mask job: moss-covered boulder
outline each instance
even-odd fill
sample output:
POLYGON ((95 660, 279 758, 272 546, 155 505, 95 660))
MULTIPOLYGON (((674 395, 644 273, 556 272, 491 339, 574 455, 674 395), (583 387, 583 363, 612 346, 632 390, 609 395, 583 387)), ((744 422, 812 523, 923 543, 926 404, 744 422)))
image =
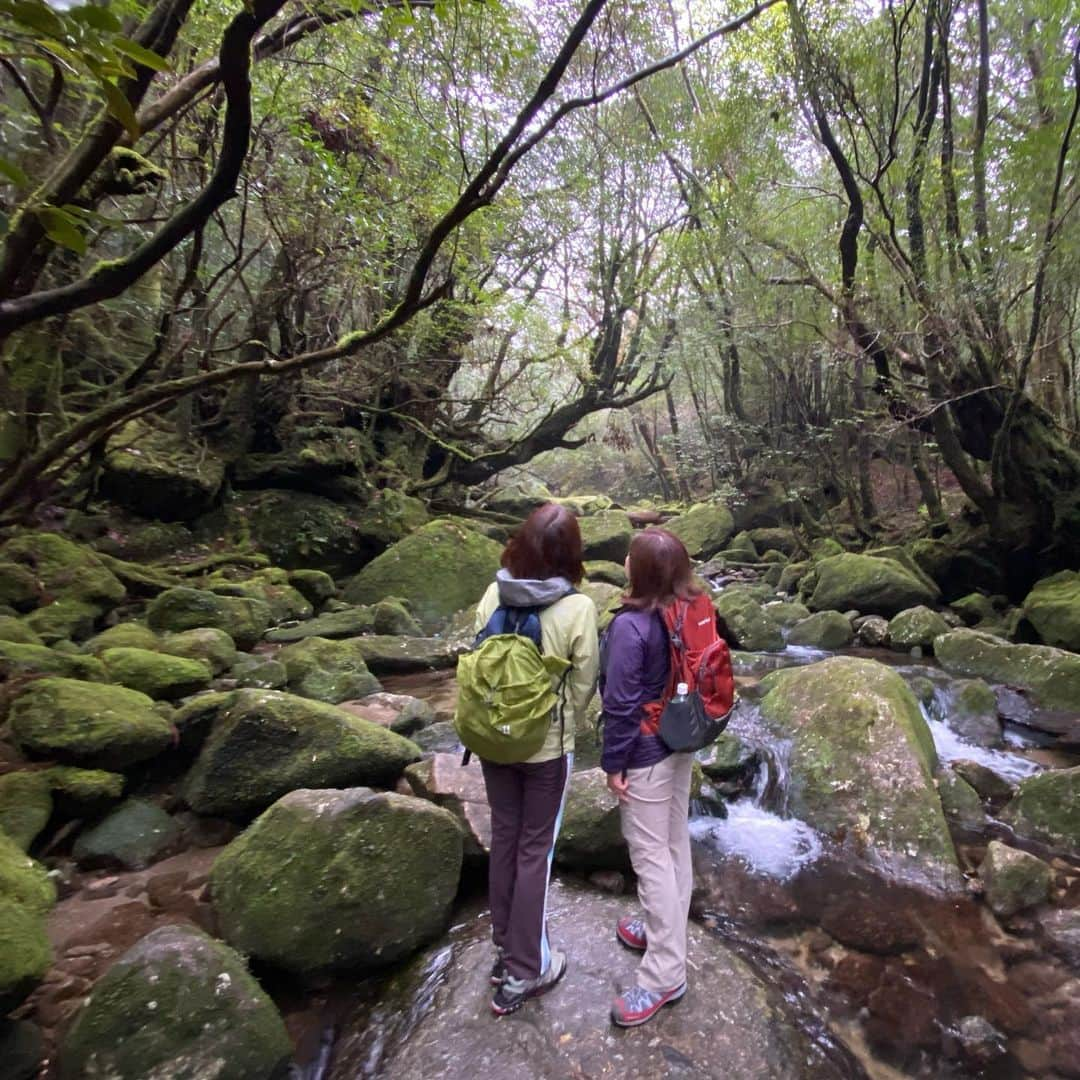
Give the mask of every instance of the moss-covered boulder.
POLYGON ((332 704, 365 696, 382 689, 376 677, 368 670, 360 644, 356 639, 337 641, 314 637, 288 645, 278 652, 276 658, 285 666, 290 693, 332 704))
POLYGON ((172 728, 147 695, 124 687, 103 685, 58 677, 46 677, 29 684, 11 707, 9 718, 11 732, 21 749, 26 753, 53 758, 61 762, 117 770, 154 756, 168 747, 174 737, 172 728))
POLYGON ((222 596, 245 597, 263 602, 269 607, 271 624, 308 619, 313 615, 314 609, 312 604, 303 593, 289 583, 287 571, 276 566, 259 571, 242 581, 238 581, 222 574, 212 575, 201 584, 203 588, 222 596))
POLYGON ((212 730, 184 784, 184 797, 195 812, 249 819, 287 792, 300 788, 328 788, 361 785, 392 786, 408 764, 420 758, 419 748, 405 738, 335 707, 278 691, 240 690, 220 709, 212 730))
POLYGON ((568 790, 562 824, 556 846, 555 859, 561 866, 590 871, 596 869, 628 870, 630 866, 629 855, 622 835, 618 805, 608 789, 605 775, 601 769, 595 768, 575 773, 568 790))
POLYGON ((938 779, 938 789, 944 813, 948 822, 959 830, 969 833, 979 833, 986 827, 987 819, 980 795, 967 781, 950 770, 943 773, 938 779))
POLYGON ((723 555, 734 561, 748 562, 753 563, 759 561, 760 554, 750 533, 744 530, 736 534, 729 542, 726 548, 722 549, 723 555))
POLYGON ((96 814, 121 798, 125 784, 124 776, 118 773, 95 769, 85 769, 73 766, 53 766, 40 774, 47 780, 58 812, 69 817, 84 817, 96 814))
POLYGON ((771 601, 762 605, 766 615, 776 623, 783 628, 788 628, 805 619, 811 615, 810 610, 801 603, 780 601, 771 601))
POLYGON ((944 722, 967 742, 987 748, 999 747, 1002 743, 1003 731, 999 716, 997 699, 992 689, 982 680, 957 680, 948 686, 944 695, 944 722))
POLYGON ((40 607, 26 616, 26 624, 45 642, 51 644, 69 640, 80 642, 92 634, 102 614, 101 605, 74 597, 62 597, 40 607))
POLYGON ((33 572, 25 566, 9 561, 0 561, 0 605, 8 606, 18 611, 30 611, 37 605, 42 590, 42 586, 33 572))
POLYGON ((1002 813, 1002 820, 1013 827, 1019 835, 1039 840, 1056 847, 1061 847, 1075 855, 1080 853, 1080 765, 1071 768, 1046 772, 1030 777, 1021 782, 1015 795, 1002 813))
POLYGON ((1023 606, 1024 616, 1037 633, 1040 641, 1047 645, 1080 652, 1080 572, 1063 571, 1038 582, 1025 599, 1023 606))
POLYGON ((700 754, 700 763, 702 771, 707 778, 714 781, 732 781, 745 776, 756 768, 761 760, 759 751, 731 732, 724 732, 700 754))
POLYGON ((52 961, 52 953, 42 916, 0 895, 0 941, 4 942, 0 954, 0 1013, 6 1013, 19 1005, 45 975, 52 961))
POLYGON ((736 586, 727 588, 714 597, 714 606, 725 622, 737 648, 749 651, 781 651, 785 644, 782 629, 751 594, 736 586))
POLYGON ((339 706, 363 719, 379 724, 401 735, 408 737, 436 722, 437 714, 430 703, 421 699, 406 695, 378 692, 357 700, 343 703, 339 706))
POLYGON ((211 670, 214 675, 218 675, 232 667, 237 658, 237 648, 232 638, 223 630, 211 627, 202 627, 174 634, 166 634, 160 645, 160 651, 175 656, 204 662, 211 670))
POLYGON ((841 649, 851 644, 853 633, 851 621, 843 613, 836 611, 822 611, 813 614, 793 625, 788 636, 788 644, 827 650, 841 649))
POLYGON ((22 674, 35 674, 56 675, 75 679, 102 682, 107 680, 106 668, 96 657, 67 654, 39 645, 21 644, 0 640, 0 679, 22 674))
POLYGON ((85 653, 98 656, 107 649, 120 647, 127 648, 135 648, 156 651, 160 648, 161 641, 157 634, 142 623, 130 622, 122 622, 97 634, 85 642, 82 647, 85 653))
POLYGON ((1049 896, 1052 876, 1050 867, 1042 860, 1031 854, 1008 846, 993 839, 988 846, 985 857, 979 869, 979 874, 984 886, 987 903, 998 917, 1008 917, 1024 909, 1046 901, 1049 896))
POLYGON ((934 649, 938 661, 945 670, 952 674, 982 678, 992 683, 1002 683, 1025 689, 1037 704, 1046 708, 1080 712, 1080 655, 1048 646, 1012 644, 999 637, 977 630, 957 629, 935 638, 934 649))
POLYGON ((205 661, 141 649, 117 647, 105 650, 101 657, 111 681, 145 694, 151 698, 172 700, 192 694, 208 687, 214 673, 205 661))
POLYGON ((212 592, 186 587, 178 587, 164 591, 147 608, 147 622, 151 629, 160 632, 180 632, 203 627, 212 627, 225 631, 241 649, 249 649, 261 639, 270 623, 270 608, 264 601, 247 597, 220 596, 212 592))
POLYGON ((627 577, 623 563, 606 560, 589 560, 584 565, 586 578, 591 581, 606 583, 625 590, 627 584, 627 577))
POLYGON ((267 633, 266 640, 277 643, 289 643, 315 637, 332 639, 351 638, 366 634, 413 636, 423 636, 423 630, 401 602, 395 599, 385 599, 374 604, 350 607, 323 614, 299 625, 276 628, 267 633))
POLYGON ((807 606, 816 611, 855 609, 865 614, 893 615, 910 607, 934 604, 938 593, 895 560, 851 553, 845 553, 821 559, 815 566, 816 579, 813 590, 806 600, 807 606))
POLYGON ((782 593, 792 594, 797 590, 801 582, 813 570, 813 563, 809 561, 790 562, 782 570, 775 587, 782 593))
POLYGON ((762 681, 761 715, 778 737, 791 740, 786 811, 829 836, 850 853, 878 868, 887 877, 950 893, 962 888, 962 880, 934 781, 938 763, 931 734, 915 699, 899 674, 875 661, 837 656, 806 667, 775 672, 762 681))
POLYGON ((925 651, 932 651, 934 640, 942 634, 948 632, 949 626, 939 613, 925 606, 918 606, 900 612, 890 620, 888 630, 889 645, 897 651, 907 651, 914 648, 919 648, 925 651))
POLYGON ((192 926, 170 925, 153 930, 130 949, 97 981, 87 1002, 62 1040, 58 1056, 58 1072, 61 1080, 86 1080, 90 1077, 107 1077, 111 1080, 144 1080, 149 1077, 227 1080, 276 1080, 286 1074, 293 1046, 275 1006, 248 971, 242 958, 232 949, 192 926))
POLYGON ((509 483, 503 484, 484 498, 484 505, 487 509, 514 517, 526 518, 534 509, 553 500, 552 492, 540 481, 527 476, 509 483))
POLYGON ((240 653, 229 673, 229 678, 234 680, 238 688, 265 689, 282 689, 288 684, 288 674, 284 664, 279 660, 269 656, 255 653, 249 654, 240 653))
POLYGON ((142 869, 161 859, 175 848, 180 834, 180 827, 170 815, 154 804, 138 799, 129 799, 114 809, 100 821, 80 833, 73 848, 73 855, 80 866, 86 868, 118 868, 128 870, 142 869))
POLYGON ((734 522, 731 512, 722 504, 698 504, 685 513, 668 521, 664 527, 682 540, 692 559, 708 559, 723 549, 734 531, 734 522))
POLYGON ((1004 584, 1000 567, 987 551, 979 551, 973 542, 954 543, 943 540, 922 539, 910 543, 909 548, 912 557, 923 570, 938 586, 944 599, 949 602, 981 588, 999 591, 1004 584))
POLYGON ((40 645, 44 644, 40 636, 29 627, 25 621, 16 616, 8 615, 0 615, 0 641, 4 641, 19 644, 40 645))
POLYGON ((33 576, 40 597, 48 596, 56 600, 76 600, 95 610, 99 615, 124 599, 126 592, 122 584, 93 551, 54 533, 30 532, 16 535, 0 546, 0 563, 14 564, 33 576))
POLYGON ((325 602, 335 596, 337 592, 337 587, 332 577, 322 570, 306 569, 293 569, 288 575, 288 582, 308 599, 315 610, 320 609, 325 602))
POLYGON ((627 514, 620 510, 607 510, 581 519, 580 524, 584 556, 588 560, 610 561, 620 563, 625 560, 633 534, 633 527, 627 514))
POLYGON ((29 857, 16 842, 4 832, 0 832, 0 900, 12 902, 38 916, 44 916, 56 902, 56 889, 44 866, 29 857))
POLYGON ((975 592, 955 600, 950 603, 951 609, 959 615, 965 624, 969 626, 976 626, 982 623, 994 621, 999 618, 999 614, 992 599, 981 593, 975 592))
POLYGON ((23 851, 27 851, 49 821, 53 807, 50 784, 44 772, 23 770, 0 776, 0 830, 13 840, 23 851))
POLYGON ((363 568, 344 588, 344 599, 351 604, 370 605, 391 596, 404 600, 420 625, 429 631, 437 630, 449 616, 477 601, 490 583, 499 565, 501 549, 498 544, 453 522, 436 519, 392 546, 363 568))
POLYGON ((462 830, 451 813, 425 800, 361 788, 345 790, 299 790, 281 798, 219 856, 210 875, 214 904, 223 937, 244 953, 290 971, 304 973, 339 968, 374 968, 396 963, 444 931, 459 882, 463 853, 462 830))
POLYGON ((860 644, 870 647, 883 647, 887 644, 889 623, 884 617, 875 615, 863 616, 854 621, 858 640, 860 644))
POLYGON ((101 480, 103 494, 119 504, 142 516, 167 521, 190 521, 206 511, 213 503, 224 480, 224 462, 207 449, 169 432, 159 431, 140 421, 133 421, 122 428, 110 441, 104 462, 101 480))

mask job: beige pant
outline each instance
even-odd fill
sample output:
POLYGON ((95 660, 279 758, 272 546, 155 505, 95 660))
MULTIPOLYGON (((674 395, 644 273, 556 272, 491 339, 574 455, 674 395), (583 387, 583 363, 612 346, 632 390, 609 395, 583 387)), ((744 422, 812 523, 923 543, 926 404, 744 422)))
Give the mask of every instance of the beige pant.
POLYGON ((692 754, 675 753, 652 767, 628 770, 628 798, 620 804, 622 829, 638 881, 638 896, 643 908, 648 946, 638 972, 638 985, 653 992, 666 992, 681 985, 686 979, 687 923, 692 887, 692 871, 688 818, 692 754))

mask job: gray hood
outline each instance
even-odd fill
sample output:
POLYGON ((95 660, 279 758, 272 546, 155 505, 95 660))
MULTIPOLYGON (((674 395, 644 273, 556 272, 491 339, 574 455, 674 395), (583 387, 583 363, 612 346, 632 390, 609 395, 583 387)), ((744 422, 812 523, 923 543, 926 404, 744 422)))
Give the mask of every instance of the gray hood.
POLYGON ((571 582, 561 576, 545 579, 516 579, 505 567, 497 571, 496 578, 500 603, 511 607, 546 607, 574 590, 571 582))

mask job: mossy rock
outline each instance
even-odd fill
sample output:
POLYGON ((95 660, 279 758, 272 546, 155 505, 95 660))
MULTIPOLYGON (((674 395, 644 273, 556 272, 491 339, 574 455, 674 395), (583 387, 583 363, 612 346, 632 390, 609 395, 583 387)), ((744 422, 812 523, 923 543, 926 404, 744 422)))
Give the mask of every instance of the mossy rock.
POLYGON ((489 510, 515 517, 525 518, 535 509, 548 502, 554 501, 551 491, 540 481, 528 478, 524 478, 501 486, 484 499, 484 506, 489 510))
POLYGON ((708 559, 723 549, 734 530, 734 521, 731 513, 725 506, 718 504, 698 504, 686 512, 667 522, 664 527, 681 539, 693 559, 708 559))
POLYGON ((933 642, 940 635, 948 632, 949 626, 939 613, 925 606, 918 606, 900 612, 889 621, 888 638, 891 648, 900 651, 907 651, 917 647, 929 653, 933 648, 933 642))
POLYGON ((58 812, 70 817, 94 815, 122 797, 125 781, 123 774, 95 769, 85 769, 73 766, 54 766, 39 773, 48 781, 58 812))
POLYGON ((606 583, 625 590, 627 584, 627 577, 623 563, 605 560, 591 560, 584 563, 585 575, 590 581, 606 583))
POLYGON ((215 500, 224 480, 224 462, 208 450, 172 433, 158 431, 139 421, 133 421, 126 425, 110 440, 104 462, 101 480, 102 493, 109 499, 142 516, 167 521, 191 521, 208 510, 215 500))
POLYGON ((763 610, 767 616, 783 628, 788 628, 809 617, 812 613, 806 606, 795 602, 773 601, 763 605, 763 610))
POLYGON ((10 712, 10 730, 23 752, 53 758, 62 762, 117 770, 149 758, 164 750, 172 742, 172 728, 147 695, 124 687, 103 685, 58 677, 46 677, 29 684, 12 705, 10 712))
POLYGON ((294 569, 288 574, 288 582, 306 597, 316 611, 328 600, 335 596, 337 592, 337 587, 332 577, 323 571, 312 569, 294 569))
POLYGON ((951 602, 950 606, 963 620, 969 626, 976 626, 981 623, 995 620, 1000 616, 993 601, 988 597, 978 592, 967 595, 951 602))
POLYGON ((409 740, 333 706, 276 691, 240 690, 220 709, 211 732, 184 783, 184 798, 198 814, 215 814, 242 819, 252 817, 287 792, 300 788, 328 788, 361 785, 392 786, 408 764, 420 758, 419 748, 409 740))
POLYGON ((93 551, 54 533, 30 532, 16 535, 0 547, 0 562, 16 564, 34 576, 41 593, 55 597, 77 599, 97 606, 99 613, 123 600, 126 594, 124 586, 93 551))
POLYGON ((607 787, 606 776, 599 767, 576 772, 573 776, 567 793, 562 824, 556 844, 555 859, 561 866, 584 870, 607 869, 626 870, 630 868, 629 854, 622 835, 618 805, 607 787))
POLYGON ((500 545, 451 521, 435 520, 389 548, 366 566, 345 585, 344 598, 350 604, 371 605, 391 596, 406 602, 411 612, 425 630, 434 631, 456 612, 478 601, 498 569, 501 552, 500 545))
POLYGON ((877 614, 890 617, 910 607, 934 604, 938 593, 894 560, 844 552, 821 560, 815 565, 816 579, 813 590, 806 603, 814 611, 855 609, 865 614, 877 614))
POLYGON ((235 951, 192 926, 170 925, 154 929, 131 948, 97 981, 87 1002, 64 1037, 57 1056, 60 1080, 108 1077, 112 1080, 142 1080, 153 1077, 181 1080, 278 1080, 286 1074, 292 1051, 291 1041, 275 1006, 248 971, 243 960, 235 951))
POLYGON ((781 592, 789 594, 795 592, 804 577, 812 571, 813 563, 807 560, 789 563, 782 570, 775 587, 781 592))
POLYGON ((45 916, 56 902, 56 889, 44 866, 29 857, 18 844, 4 832, 0 832, 0 900, 12 902, 38 916, 45 916))
POLYGON ((714 597, 714 606, 725 622, 737 648, 749 651, 781 651, 785 644, 781 626, 773 620, 758 601, 749 594, 736 588, 727 588, 714 597))
POLYGON ((118 647, 105 650, 102 654, 102 659, 112 681, 156 699, 173 700, 193 694, 208 687, 214 673, 207 662, 135 648, 118 647))
POLYGON ((629 518, 625 512, 620 510, 606 510, 583 519, 579 522, 582 540, 584 558, 590 561, 609 561, 619 563, 623 562, 627 555, 634 530, 629 518))
POLYGON ((117 868, 127 870, 143 869, 167 855, 176 847, 181 828, 170 815, 152 803, 137 799, 129 799, 114 809, 99 822, 80 833, 73 848, 73 856, 82 868, 117 868))
POLYGON ((1080 656, 1048 646, 1012 644, 998 637, 978 630, 958 629, 942 635, 934 641, 935 656, 943 668, 951 674, 983 678, 989 682, 1012 685, 1028 691, 1036 704, 1052 709, 1080 712, 1080 656))
POLYGON ((346 608, 342 610, 326 613, 301 624, 273 629, 267 633, 266 640, 278 643, 294 642, 313 637, 333 639, 356 637, 365 634, 423 636, 422 629, 403 604, 397 599, 386 599, 374 604, 346 608))
POLYGON ((949 686, 946 695, 946 709, 944 719, 948 726, 966 741, 978 746, 992 748, 1001 746, 1003 731, 999 716, 997 699, 992 689, 982 680, 959 680, 949 686))
POLYGON ((278 660, 268 656, 257 654, 240 654, 229 673, 229 677, 236 681, 237 687, 255 689, 283 689, 288 682, 288 675, 285 665, 278 660))
POLYGON ((1080 572, 1064 571, 1039 581, 1029 593, 1023 604, 1023 614, 1037 633, 1040 641, 1047 645, 1080 652, 1080 572))
POLYGON ((611 498, 605 495, 589 494, 583 494, 561 497, 552 497, 549 501, 568 508, 576 515, 581 517, 594 514, 614 508, 615 504, 611 498))
POLYGON ((313 615, 314 609, 312 604, 303 593, 288 583, 287 572, 279 568, 267 568, 242 581, 235 581, 220 575, 212 575, 201 584, 203 588, 222 596, 245 597, 265 603, 269 607, 271 624, 308 619, 313 615))
POLYGON ((244 953, 297 974, 344 968, 374 969, 399 962, 445 930, 459 881, 463 855, 463 834, 452 813, 425 800, 389 793, 377 794, 364 787, 345 790, 299 790, 282 797, 219 855, 210 874, 214 905, 223 937, 244 953))
POLYGON ((1027 852, 1010 847, 996 840, 991 840, 978 873, 984 885, 986 902, 998 917, 1008 917, 1024 909, 1048 901, 1052 877, 1051 868, 1042 860, 1027 852))
POLYGON ((962 879, 934 781, 937 759, 932 737, 918 704, 901 677, 882 663, 848 657, 835 657, 809 666, 773 672, 762 681, 761 715, 777 737, 791 740, 786 811, 838 842, 846 851, 878 868, 889 880, 902 880, 936 892, 954 893, 962 889, 962 879))
POLYGON ((361 645, 356 639, 335 641, 315 637, 285 646, 275 656, 285 667, 288 680, 287 686, 291 693, 332 704, 361 697, 379 691, 381 687, 376 677, 368 670, 361 645))
POLYGON ((459 655, 469 647, 473 636, 470 631, 465 638, 437 637, 405 637, 385 635, 370 635, 353 639, 352 644, 363 657, 370 672, 377 676, 449 669, 455 666, 459 655))
POLYGON ((723 551, 724 556, 735 561, 751 562, 751 563, 759 561, 759 552, 751 535, 748 531, 743 531, 736 534, 723 551))
POLYGON ((245 597, 220 596, 212 592, 186 587, 179 587, 162 592, 147 608, 147 622, 151 629, 160 632, 180 632, 203 627, 214 627, 228 633, 239 648, 249 649, 261 639, 270 623, 270 608, 264 601, 245 597))
POLYGON ((889 636, 889 622, 884 617, 875 615, 862 616, 855 621, 857 637, 860 643, 869 647, 883 647, 887 644, 889 636))
POLYGON ((66 640, 82 640, 92 635, 102 614, 102 608, 98 604, 73 597, 62 597, 37 609, 26 616, 26 623, 45 643, 51 644, 66 640))
POLYGON ((23 851, 27 851, 48 822, 52 813, 53 803, 49 783, 44 773, 24 770, 0 776, 0 831, 6 833, 23 851))
POLYGON ((161 647, 161 641, 157 634, 142 623, 124 622, 109 628, 89 639, 82 646, 84 652, 98 656, 107 649, 116 647, 135 648, 156 651, 161 647))
POLYGON ((7 1013, 23 1001, 46 974, 52 962, 52 951, 46 934, 44 921, 41 915, 0 895, 0 941, 4 942, 0 954, 0 1014, 7 1013))
POLYGON ((912 556, 916 562, 941 590, 942 597, 949 602, 981 588, 999 591, 1004 584, 1000 567, 991 558, 967 545, 960 546, 941 540, 923 539, 912 542, 909 547, 912 556))
POLYGON ((787 640, 788 644, 827 650, 835 650, 844 648, 851 644, 853 633, 851 622, 843 613, 836 611, 819 611, 796 623, 791 629, 787 640))
POLYGON ((731 732, 724 732, 700 754, 700 766, 705 776, 714 781, 728 781, 739 778, 756 768, 760 760, 759 751, 731 732))
POLYGON ((24 621, 16 616, 8 615, 0 615, 0 640, 17 644, 42 645, 44 641, 24 621))
POLYGON ((987 818, 979 794, 968 782, 951 771, 946 771, 938 778, 938 790, 945 816, 951 824, 968 833, 979 833, 987 826, 987 818))
POLYGON ((94 547, 98 551, 122 560, 133 560, 138 563, 172 559, 177 554, 193 547, 195 543, 194 536, 187 526, 179 522, 147 521, 134 516, 114 523, 107 533, 94 539, 94 547))
POLYGON ((173 634, 167 634, 160 644, 160 650, 173 656, 201 661, 208 665, 214 675, 218 675, 232 667, 237 658, 237 647, 231 636, 223 630, 212 627, 202 627, 173 634))
POLYGON ((5 1070, 3 1074, 4 1080, 35 1080, 41 1073, 47 1058, 45 1046, 39 1027, 30 1021, 18 1020, 0 1020, 0 1058, 5 1070))
POLYGON ((1080 855, 1080 765, 1071 768, 1041 773, 1023 780, 1016 793, 1001 815, 1003 821, 1012 826, 1020 836, 1035 839, 1064 849, 1072 855, 1080 855))
POLYGON ((0 605, 9 606, 18 611, 30 611, 37 605, 42 589, 35 574, 25 567, 14 562, 2 561, 0 565, 0 605))
POLYGON ((66 654, 40 645, 21 644, 0 640, 0 677, 7 678, 21 674, 44 674, 105 683, 108 677, 104 666, 96 657, 66 654))
POLYGON ((766 553, 770 551, 777 551, 786 557, 791 557, 800 549, 799 541, 792 529, 780 527, 761 527, 751 529, 747 532, 757 551, 766 553))
POLYGON ((179 749, 189 753, 195 753, 201 748, 217 720, 235 700, 236 690, 208 691, 189 698, 178 706, 173 713, 172 720, 178 739, 179 749))

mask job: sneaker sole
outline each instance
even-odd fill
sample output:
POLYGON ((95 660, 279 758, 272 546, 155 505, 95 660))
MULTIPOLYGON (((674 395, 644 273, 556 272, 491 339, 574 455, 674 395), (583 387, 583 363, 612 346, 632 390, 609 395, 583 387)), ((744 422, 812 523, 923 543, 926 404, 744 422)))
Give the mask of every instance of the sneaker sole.
POLYGON ((611 1017, 612 1023, 621 1028, 628 1028, 643 1025, 656 1016, 662 1008, 678 1003, 684 997, 687 988, 685 983, 679 993, 673 995, 665 1000, 646 1016, 632 1020, 620 1019, 612 1010, 611 1017))
POLYGON ((521 997, 511 1004, 504 1006, 497 1005, 495 1001, 491 1001, 491 1009, 496 1016, 505 1016, 517 1011, 529 1000, 543 995, 555 987, 565 974, 568 966, 567 961, 564 955, 561 970, 551 981, 525 992, 521 997))
POLYGON ((616 937, 620 944, 629 949, 636 952, 644 952, 647 948, 647 943, 641 944, 629 940, 623 936, 618 926, 615 932, 616 937))

